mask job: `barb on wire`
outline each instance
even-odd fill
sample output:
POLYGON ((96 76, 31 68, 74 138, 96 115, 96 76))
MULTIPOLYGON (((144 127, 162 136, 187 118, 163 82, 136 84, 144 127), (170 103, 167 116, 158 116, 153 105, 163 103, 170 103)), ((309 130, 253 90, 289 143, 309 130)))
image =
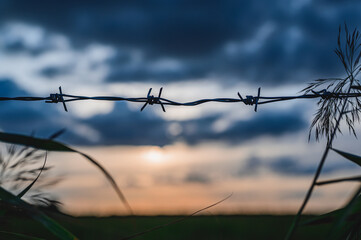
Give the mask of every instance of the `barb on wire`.
POLYGON ((258 102, 260 98, 260 94, 261 88, 258 88, 258 96, 256 97, 250 96, 252 95, 247 95, 245 99, 243 98, 242 97, 239 92, 237 93, 242 102, 246 105, 254 105, 255 103, 255 107, 254 111, 257 112, 257 110, 258 102))
POLYGON ((140 110, 143 111, 147 105, 161 105, 163 112, 165 112, 165 105, 182 106, 195 106, 210 102, 233 103, 243 102, 246 105, 255 106, 253 110, 257 113, 258 105, 266 104, 275 102, 292 100, 297 99, 331 99, 331 98, 335 99, 356 98, 361 96, 361 92, 345 93, 338 93, 330 92, 325 89, 320 91, 312 91, 312 93, 306 93, 302 95, 290 96, 261 96, 261 88, 258 88, 258 92, 257 96, 248 95, 244 99, 238 91, 238 98, 215 98, 203 99, 187 102, 178 102, 161 97, 163 88, 160 88, 158 96, 151 95, 152 88, 150 88, 146 97, 129 98, 110 96, 96 96, 92 97, 84 96, 71 95, 63 93, 61 87, 59 87, 59 93, 51 94, 47 97, 0 97, 0 101, 8 101, 12 100, 17 101, 44 101, 47 103, 62 103, 65 111, 68 111, 66 104, 68 102, 86 100, 111 101, 123 101, 144 103, 140 110))
POLYGON ((65 99, 64 101, 62 90, 60 85, 59 90, 59 95, 58 93, 52 94, 50 94, 49 98, 51 99, 46 101, 48 103, 55 103, 62 102, 63 104, 64 110, 67 112, 68 111, 65 103, 65 99))
POLYGON ((141 109, 142 112, 144 109, 147 105, 147 104, 151 105, 156 104, 160 104, 164 113, 165 111, 166 113, 165 108, 162 102, 161 101, 162 88, 163 89, 161 86, 158 97, 154 97, 154 95, 150 95, 150 94, 152 90, 152 88, 149 89, 147 96, 147 100, 141 109))

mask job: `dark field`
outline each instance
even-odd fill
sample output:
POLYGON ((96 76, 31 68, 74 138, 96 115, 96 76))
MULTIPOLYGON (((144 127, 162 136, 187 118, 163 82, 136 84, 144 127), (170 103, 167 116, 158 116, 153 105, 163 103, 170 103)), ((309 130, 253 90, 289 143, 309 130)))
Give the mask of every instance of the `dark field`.
MULTIPOLYGON (((215 240, 223 239, 227 240, 250 239, 284 239, 292 221, 295 216, 281 215, 225 215, 221 216, 195 216, 183 221, 146 234, 134 239, 175 240, 181 240, 200 239, 215 240)), ((133 234, 177 219, 180 216, 153 216, 121 217, 86 217, 52 216, 56 219, 65 227, 80 239, 120 239, 133 234)), ((11 217, 1 222, 1 231, 23 233, 29 236, 37 237, 47 239, 57 239, 42 226, 32 220, 21 217, 11 217)), ((294 239, 324 239, 330 225, 318 225, 316 226, 300 226, 294 239)), ((312 216, 304 216, 302 220, 307 220, 312 218, 312 216)))

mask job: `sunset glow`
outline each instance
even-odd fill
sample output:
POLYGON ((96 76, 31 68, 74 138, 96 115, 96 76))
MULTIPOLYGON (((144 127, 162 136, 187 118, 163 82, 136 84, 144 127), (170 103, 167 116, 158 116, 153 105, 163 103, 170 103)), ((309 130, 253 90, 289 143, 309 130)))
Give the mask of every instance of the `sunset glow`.
POLYGON ((163 151, 160 147, 150 147, 149 149, 144 151, 143 158, 147 161, 151 163, 158 164, 159 164, 165 161, 165 155, 163 151))
MULTIPOLYGON (((310 182, 308 173, 293 176, 291 172, 296 170, 291 168, 284 172, 280 172, 272 166, 277 163, 277 159, 290 154, 302 160, 298 168, 307 170, 309 166, 316 167, 312 156, 317 156, 317 145, 308 144, 304 135, 293 136, 294 142, 289 142, 287 137, 280 138, 278 142, 273 142, 265 138, 256 145, 251 143, 240 146, 226 147, 215 144, 206 144, 195 147, 182 144, 169 145, 164 147, 150 146, 131 146, 80 148, 96 159, 109 170, 127 198, 136 214, 146 215, 167 214, 187 214, 218 201, 232 193, 232 197, 212 210, 207 213, 295 213, 310 182)), ((109 184, 95 167, 86 163, 82 157, 74 154, 50 154, 49 159, 49 164, 54 165, 57 172, 64 177, 60 184, 53 189, 59 196, 63 204, 63 210, 79 215, 86 214, 106 215, 119 214, 129 214, 119 200, 109 184)), ((355 185, 338 184, 332 187, 318 188, 314 196, 316 200, 311 203, 307 210, 313 212, 324 212, 341 206, 349 194, 354 191, 355 185)), ((343 171, 331 172, 324 178, 335 178, 352 173, 358 169, 350 168, 343 171)), ((337 156, 332 154, 329 165, 324 169, 329 170, 338 160, 337 156)), ((344 144, 340 140, 337 144, 344 144)))

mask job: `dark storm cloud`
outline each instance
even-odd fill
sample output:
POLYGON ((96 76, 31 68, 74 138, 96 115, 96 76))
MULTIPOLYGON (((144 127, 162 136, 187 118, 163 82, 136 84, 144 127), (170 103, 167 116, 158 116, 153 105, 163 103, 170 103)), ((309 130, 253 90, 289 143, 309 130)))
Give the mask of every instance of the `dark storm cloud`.
POLYGON ((204 139, 216 141, 226 141, 229 143, 234 144, 265 136, 279 136, 290 133, 301 131, 307 128, 307 122, 302 117, 301 113, 295 111, 281 112, 269 112, 265 111, 256 114, 252 119, 238 121, 224 131, 220 132, 214 132, 212 126, 220 117, 214 116, 192 121, 186 121, 181 124, 185 130, 183 136, 188 142, 192 144, 204 141, 204 139))
POLYGON ((91 118, 84 120, 84 122, 101 133, 100 143, 106 145, 122 144, 127 145, 165 145, 171 142, 166 130, 169 123, 148 111, 141 112, 129 110, 126 104, 117 102, 112 112, 108 114, 97 115, 91 118))
POLYGON ((106 80, 113 81, 160 81, 185 80, 210 76, 215 76, 225 79, 246 79, 265 84, 282 84, 288 82, 308 82, 314 78, 328 77, 342 74, 342 68, 333 52, 335 47, 339 24, 347 23, 352 27, 356 26, 361 20, 359 9, 361 5, 360 1, 265 1, 163 1, 159 0, 147 1, 88 1, 84 2, 67 0, 59 2, 41 0, 29 1, 14 0, 2 2, 0 9, 0 17, 3 22, 14 20, 41 26, 51 31, 62 33, 69 37, 73 44, 81 47, 88 43, 97 42, 109 44, 118 49, 136 49, 144 55, 144 62, 139 66, 128 67, 116 61, 110 65, 112 69, 106 80), (151 63, 165 58, 177 59, 183 67, 177 70, 161 69, 151 69, 151 63), (262 39, 257 38, 263 26, 267 31, 267 27, 273 29, 262 39), (237 49, 225 49, 233 44, 241 48, 237 49), (245 43, 260 44, 254 52, 254 46, 245 43))
MULTIPOLYGON (((49 29, 62 32, 79 41, 102 41, 113 44, 119 44, 132 47, 139 47, 149 50, 154 53, 159 52, 175 55, 195 55, 207 53, 215 49, 226 40, 235 37, 240 33, 240 28, 246 23, 246 11, 256 13, 255 4, 233 1, 156 1, 88 1, 84 2, 67 0, 60 2, 52 2, 41 0, 36 0, 31 2, 14 0, 4 4, 1 9, 2 20, 18 20, 42 25, 49 29)), ((257 20, 252 22, 256 24, 257 20)))
POLYGON ((257 114, 251 120, 239 121, 223 132, 217 132, 213 130, 213 124, 223 116, 221 115, 215 115, 194 120, 178 121, 166 121, 155 115, 146 111, 141 113, 129 110, 125 104, 117 102, 114 109, 110 114, 98 115, 84 121, 84 123, 90 126, 100 132, 102 136, 101 143, 108 145, 118 144, 133 145, 159 145, 161 146, 173 143, 176 141, 183 141, 190 144, 196 144, 209 141, 227 142, 233 144, 244 142, 264 136, 273 136, 275 137, 304 130, 307 128, 307 123, 298 113, 292 112, 285 113, 283 112, 266 112, 257 114), (182 130, 180 134, 176 136, 172 136, 168 130, 172 123, 178 124, 182 130))
MULTIPOLYGON (((52 48, 46 44, 42 45, 32 46, 27 45, 23 40, 24 39, 11 39, 3 42, 1 47, 1 51, 12 54, 21 53, 26 53, 31 55, 34 56, 34 57, 46 52, 48 50, 52 48)), ((45 40, 44 43, 46 42, 45 40)))
POLYGON ((206 62, 202 63, 194 61, 183 61, 178 63, 179 65, 172 66, 172 60, 165 60, 158 62, 158 65, 154 64, 154 61, 146 61, 140 64, 135 65, 131 65, 124 63, 118 63, 122 61, 115 60, 113 61, 109 61, 111 68, 111 70, 105 80, 109 82, 128 82, 141 81, 139 82, 150 81, 162 82, 177 81, 190 80, 190 78, 203 78, 210 75, 210 71, 208 67, 206 62))
POLYGON ((41 75, 48 78, 52 78, 63 75, 71 73, 71 72, 73 69, 73 67, 68 65, 69 66, 48 66, 40 70, 39 73, 41 75))

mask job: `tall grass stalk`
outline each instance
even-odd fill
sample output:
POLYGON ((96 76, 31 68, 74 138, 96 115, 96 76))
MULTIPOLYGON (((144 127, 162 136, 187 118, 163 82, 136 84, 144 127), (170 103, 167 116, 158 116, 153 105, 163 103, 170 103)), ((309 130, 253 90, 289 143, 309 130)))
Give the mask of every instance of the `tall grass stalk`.
MULTIPOLYGON (((312 181, 301 206, 292 224, 286 237, 287 240, 292 238, 299 224, 300 218, 307 204, 310 199, 328 155, 329 151, 332 147, 333 142, 336 136, 337 132, 341 132, 340 127, 341 120, 346 116, 346 122, 348 125, 350 131, 356 136, 354 129, 354 124, 355 118, 359 120, 359 111, 360 102, 356 97, 355 104, 346 97, 342 102, 341 109, 339 104, 334 102, 330 99, 321 99, 319 102, 320 107, 310 128, 310 136, 313 127, 315 127, 316 139, 317 141, 320 133, 327 137, 327 141, 326 146, 312 181), (350 105, 352 107, 352 111, 346 111, 350 105), (351 117, 347 116, 351 112, 351 117), (337 120, 335 122, 331 121, 335 119, 337 120), (337 112, 340 114, 336 117, 337 112)), ((347 86, 347 93, 349 95, 355 84, 358 86, 360 85, 356 77, 361 70, 359 63, 361 55, 359 40, 360 35, 356 28, 351 35, 348 31, 346 24, 345 29, 346 42, 343 48, 341 44, 341 27, 339 28, 338 43, 338 47, 335 51, 344 66, 347 76, 345 79, 322 79, 310 84, 304 91, 312 91, 317 87, 325 83, 329 83, 327 89, 335 85, 336 85, 333 89, 333 94, 340 94, 343 90, 344 86, 347 86)))

